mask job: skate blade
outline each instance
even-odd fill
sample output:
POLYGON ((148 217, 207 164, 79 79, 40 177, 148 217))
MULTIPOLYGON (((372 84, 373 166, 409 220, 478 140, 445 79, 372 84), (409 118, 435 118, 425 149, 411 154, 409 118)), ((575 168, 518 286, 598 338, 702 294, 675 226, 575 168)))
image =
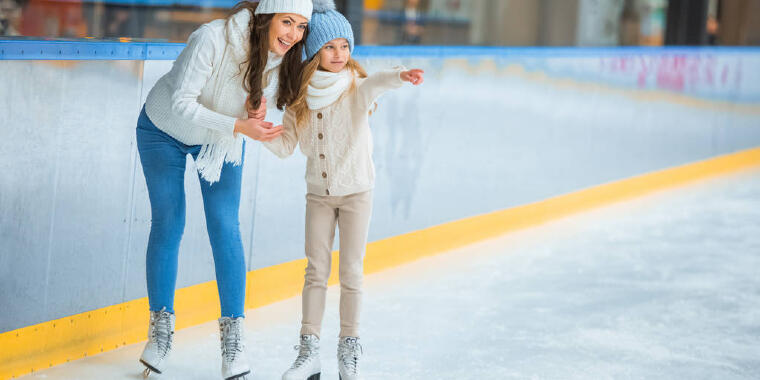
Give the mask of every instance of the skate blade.
POLYGON ((143 371, 142 374, 143 378, 146 379, 150 376, 151 373, 155 373, 160 375, 162 372, 151 366, 145 362, 141 359, 140 362, 141 363, 146 367, 143 371))
POLYGON ((321 373, 317 373, 317 374, 312 375, 308 378, 306 379, 309 380, 320 380, 321 373))
POLYGON ((250 374, 251 371, 247 371, 247 372, 230 377, 229 377, 224 380, 245 380, 247 379, 247 375, 250 374))
POLYGON ((146 368, 145 368, 142 373, 142 378, 145 379, 149 379, 151 374, 154 372, 150 370, 152 369, 146 368))

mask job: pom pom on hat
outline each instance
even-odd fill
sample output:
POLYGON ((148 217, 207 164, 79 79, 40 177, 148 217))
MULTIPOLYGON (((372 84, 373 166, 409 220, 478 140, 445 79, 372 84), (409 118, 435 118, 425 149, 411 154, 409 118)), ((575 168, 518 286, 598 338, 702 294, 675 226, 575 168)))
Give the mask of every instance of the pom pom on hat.
POLYGON ((336 8, 334 0, 313 0, 313 12, 318 12, 323 13, 332 10, 336 10, 336 8))

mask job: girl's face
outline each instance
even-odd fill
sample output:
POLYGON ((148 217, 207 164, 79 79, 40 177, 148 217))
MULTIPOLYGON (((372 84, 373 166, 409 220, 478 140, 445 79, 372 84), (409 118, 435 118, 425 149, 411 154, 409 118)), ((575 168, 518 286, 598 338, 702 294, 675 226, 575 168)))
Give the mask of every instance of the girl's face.
POLYGON ((289 13, 278 13, 273 15, 269 30, 269 47, 271 51, 280 56, 284 55, 289 51, 292 46, 301 41, 308 25, 308 20, 301 15, 289 13))
POLYGON ((329 41, 321 48, 318 53, 320 61, 319 69, 326 71, 337 73, 344 69, 350 58, 350 47, 348 41, 344 38, 340 38, 329 41))

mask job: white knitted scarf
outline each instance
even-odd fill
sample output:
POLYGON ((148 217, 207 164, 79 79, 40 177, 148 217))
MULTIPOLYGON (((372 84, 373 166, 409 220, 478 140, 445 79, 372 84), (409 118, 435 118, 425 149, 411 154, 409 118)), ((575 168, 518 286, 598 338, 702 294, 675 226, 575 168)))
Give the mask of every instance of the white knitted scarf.
MULTIPOLYGON (((222 169, 225 162, 235 165, 240 165, 242 162, 243 144, 243 135, 237 135, 230 136, 216 131, 210 131, 210 142, 203 145, 195 161, 196 167, 202 178, 212 184, 219 181, 222 169)), ((276 105, 276 96, 279 84, 279 67, 284 56, 279 56, 270 51, 268 55, 267 63, 262 76, 263 96, 267 99, 267 103, 269 107, 276 105)))
POLYGON ((329 106, 339 99, 352 83, 353 77, 351 70, 345 69, 340 72, 336 73, 325 71, 317 70, 312 77, 307 90, 306 100, 309 110, 317 110, 329 106))

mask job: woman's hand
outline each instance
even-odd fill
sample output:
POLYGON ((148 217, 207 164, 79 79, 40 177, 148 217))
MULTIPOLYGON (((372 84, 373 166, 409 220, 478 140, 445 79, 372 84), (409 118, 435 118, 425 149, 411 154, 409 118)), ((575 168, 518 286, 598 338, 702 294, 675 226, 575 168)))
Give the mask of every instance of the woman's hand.
POLYGON ((263 142, 270 141, 280 136, 283 131, 283 127, 281 125, 274 128, 273 123, 253 118, 247 119, 238 119, 235 124, 234 133, 241 133, 255 140, 263 142))
POLYGON ((258 109, 254 109, 250 108, 249 103, 247 98, 246 102, 246 106, 248 117, 253 119, 264 120, 266 116, 266 98, 262 96, 260 105, 258 109))
POLYGON ((411 83, 414 85, 421 85, 424 81, 424 71, 420 69, 413 69, 411 70, 402 72, 400 75, 402 81, 406 81, 411 83))

